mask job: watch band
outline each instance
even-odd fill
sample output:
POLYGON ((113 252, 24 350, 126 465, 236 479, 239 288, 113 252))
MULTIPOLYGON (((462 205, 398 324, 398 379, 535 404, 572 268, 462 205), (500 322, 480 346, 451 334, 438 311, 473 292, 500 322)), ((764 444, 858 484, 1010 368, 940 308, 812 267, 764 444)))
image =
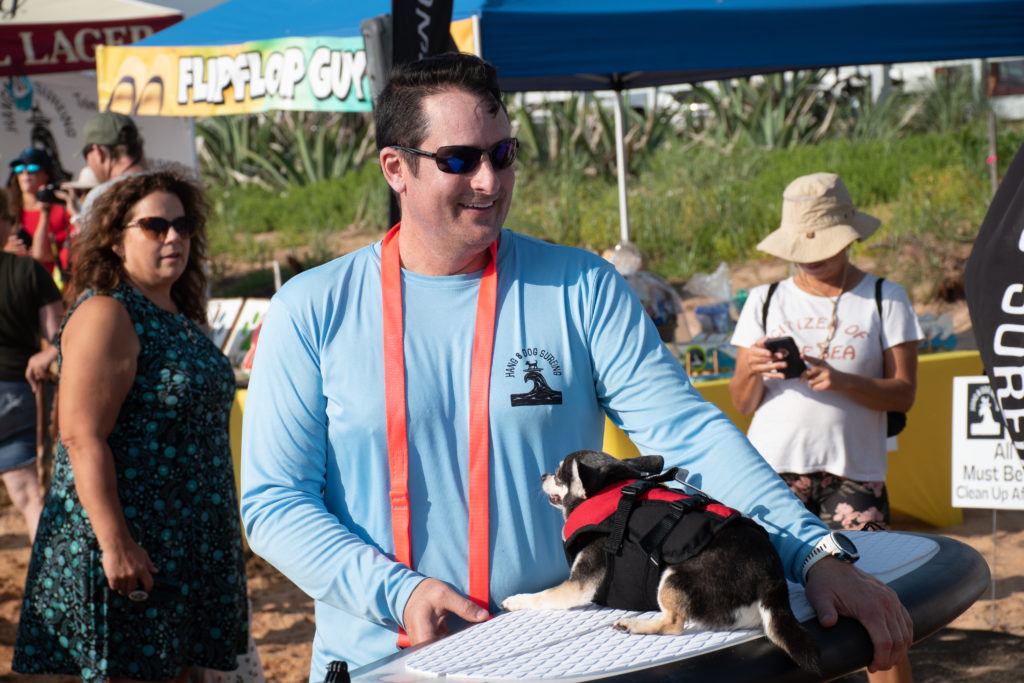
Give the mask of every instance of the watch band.
POLYGON ((819 543, 805 559, 801 569, 801 575, 802 583, 806 586, 808 573, 815 564, 829 555, 823 547, 819 543))
POLYGON ((859 554, 855 546, 849 538, 837 532, 831 532, 822 537, 805 559, 801 568, 801 579, 806 586, 808 572, 815 564, 825 557, 832 556, 844 562, 852 563, 859 559, 859 554))

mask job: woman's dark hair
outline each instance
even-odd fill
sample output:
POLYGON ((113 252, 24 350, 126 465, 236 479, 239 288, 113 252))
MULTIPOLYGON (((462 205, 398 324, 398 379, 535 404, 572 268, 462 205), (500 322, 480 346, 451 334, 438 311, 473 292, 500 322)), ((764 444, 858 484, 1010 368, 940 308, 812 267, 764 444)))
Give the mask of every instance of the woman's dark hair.
MULTIPOLYGON (((7 219, 12 222, 16 222, 10 210, 10 203, 7 191, 2 191, 0 194, 0 220, 7 219)), ((0 248, 2 248, 1 244, 0 248)))
POLYGON ((378 97, 374 108, 375 138, 378 151, 393 145, 418 147, 427 134, 428 122, 422 108, 422 100, 426 97, 447 91, 456 90, 491 99, 493 103, 492 114, 505 109, 495 67, 477 56, 459 53, 447 53, 394 67, 385 86, 378 97))
POLYGON ((121 176, 104 190, 92 206, 74 250, 73 278, 66 292, 67 303, 71 305, 89 288, 100 294, 108 294, 121 283, 128 280, 121 258, 112 249, 122 241, 124 228, 135 205, 148 195, 160 191, 178 196, 186 214, 196 218, 196 230, 192 237, 185 271, 171 287, 171 297, 182 313, 198 324, 207 323, 205 294, 207 281, 203 266, 206 256, 206 225, 208 205, 197 179, 184 167, 169 164, 158 169, 121 176))
MULTIPOLYGON (((6 190, 10 213, 12 220, 15 224, 20 224, 22 217, 22 213, 24 206, 21 189, 17 174, 11 173, 9 177, 8 184, 6 190)), ((52 168, 44 166, 43 171, 46 175, 46 183, 52 182, 52 168)))

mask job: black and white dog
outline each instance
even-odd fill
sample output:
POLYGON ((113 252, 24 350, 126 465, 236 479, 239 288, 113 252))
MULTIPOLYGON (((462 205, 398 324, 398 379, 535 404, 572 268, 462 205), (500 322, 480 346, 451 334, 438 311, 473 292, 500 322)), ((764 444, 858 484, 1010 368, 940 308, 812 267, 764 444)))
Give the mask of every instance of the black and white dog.
POLYGON ((555 473, 542 476, 542 489, 567 520, 563 538, 571 576, 562 584, 537 593, 512 595, 501 604, 506 610, 539 609, 568 609, 593 602, 618 608, 647 611, 661 609, 657 618, 621 619, 613 625, 620 630, 641 634, 681 634, 687 619, 703 629, 728 630, 763 627, 769 640, 782 649, 803 669, 820 672, 819 651, 809 632, 800 625, 791 610, 783 566, 764 529, 755 522, 699 493, 689 495, 658 485, 675 471, 656 477, 664 465, 661 456, 646 456, 620 461, 602 452, 585 450, 572 453, 564 459, 555 473))

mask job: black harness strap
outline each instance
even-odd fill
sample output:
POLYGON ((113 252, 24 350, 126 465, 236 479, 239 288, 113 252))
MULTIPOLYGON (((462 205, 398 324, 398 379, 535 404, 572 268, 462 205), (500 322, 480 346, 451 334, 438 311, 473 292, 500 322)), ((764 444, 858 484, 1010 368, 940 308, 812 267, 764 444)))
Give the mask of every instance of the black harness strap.
POLYGON ((621 489, 621 496, 612 520, 612 529, 605 542, 605 552, 609 555, 616 555, 621 551, 624 538, 630 516, 641 493, 654 485, 642 480, 621 489))
POLYGON ((659 567, 662 562, 662 548, 667 537, 686 513, 698 508, 705 507, 713 501, 704 494, 696 494, 672 502, 670 506, 671 510, 640 542, 642 549, 647 553, 652 564, 659 567))
POLYGON ((606 570, 604 578, 595 595, 594 601, 600 604, 605 604, 614 579, 615 557, 621 553, 630 517, 643 491, 654 486, 657 482, 641 480, 621 489, 621 496, 612 519, 612 528, 605 542, 604 549, 606 557, 606 570))

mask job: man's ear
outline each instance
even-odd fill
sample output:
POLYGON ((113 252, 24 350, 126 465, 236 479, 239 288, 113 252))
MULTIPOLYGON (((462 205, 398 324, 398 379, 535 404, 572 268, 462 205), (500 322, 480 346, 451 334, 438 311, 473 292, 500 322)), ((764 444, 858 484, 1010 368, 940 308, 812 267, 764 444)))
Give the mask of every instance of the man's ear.
POLYGON ((385 147, 379 154, 380 166, 385 179, 393 191, 397 194, 401 195, 405 187, 407 179, 407 175, 410 171, 402 156, 400 151, 391 147, 385 147))

